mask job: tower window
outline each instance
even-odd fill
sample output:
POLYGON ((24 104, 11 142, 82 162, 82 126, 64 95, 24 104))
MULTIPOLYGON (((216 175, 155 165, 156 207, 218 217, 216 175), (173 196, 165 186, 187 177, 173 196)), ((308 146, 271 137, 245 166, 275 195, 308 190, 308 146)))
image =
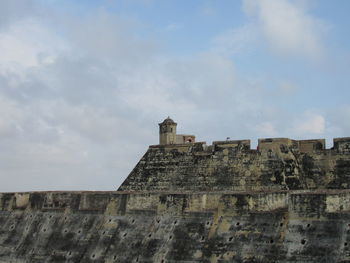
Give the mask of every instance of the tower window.
POLYGON ((173 132, 173 128, 170 128, 170 132, 173 132))

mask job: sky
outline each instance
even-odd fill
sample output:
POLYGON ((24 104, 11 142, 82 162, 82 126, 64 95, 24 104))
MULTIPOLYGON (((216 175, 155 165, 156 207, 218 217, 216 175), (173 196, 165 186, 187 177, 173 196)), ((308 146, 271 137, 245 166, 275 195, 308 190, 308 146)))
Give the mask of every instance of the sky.
POLYGON ((258 138, 281 137, 296 139, 326 138, 328 149, 333 145, 333 138, 350 136, 350 18, 350 1, 346 0, 220 0, 173 1, 167 0, 0 0, 0 192, 59 190, 116 190, 150 146, 158 143, 158 123, 169 116, 178 123, 178 133, 195 134, 197 141, 205 141, 210 145, 213 141, 230 139, 251 139, 254 149, 258 138))

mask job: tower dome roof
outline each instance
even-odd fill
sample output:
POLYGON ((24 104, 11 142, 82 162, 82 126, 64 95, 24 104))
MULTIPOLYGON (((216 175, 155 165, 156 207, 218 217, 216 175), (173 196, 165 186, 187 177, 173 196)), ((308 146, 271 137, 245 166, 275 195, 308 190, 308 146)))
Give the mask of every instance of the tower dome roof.
POLYGON ((176 124, 169 116, 161 123, 164 124, 176 124))

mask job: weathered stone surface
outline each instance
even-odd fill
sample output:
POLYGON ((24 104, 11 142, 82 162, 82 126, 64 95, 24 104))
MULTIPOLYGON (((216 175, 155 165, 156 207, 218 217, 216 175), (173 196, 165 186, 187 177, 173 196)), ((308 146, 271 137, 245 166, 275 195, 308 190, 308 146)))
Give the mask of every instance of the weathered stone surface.
POLYGON ((345 151, 350 144, 350 138, 335 139, 335 147, 331 149, 324 149, 324 140, 311 140, 295 141, 283 138, 263 139, 259 140, 258 150, 251 150, 249 140, 215 142, 210 147, 203 143, 172 145, 152 145, 119 189, 126 191, 243 191, 315 189, 350 189, 350 152, 345 151))
POLYGON ((8 193, 1 195, 0 229, 0 258, 2 262, 349 262, 350 230, 350 190, 325 190, 323 191, 290 191, 250 193, 225 193, 219 192, 186 194, 178 193, 139 193, 111 192, 62 192, 22 193, 29 198, 27 203, 17 207, 18 194, 8 193))

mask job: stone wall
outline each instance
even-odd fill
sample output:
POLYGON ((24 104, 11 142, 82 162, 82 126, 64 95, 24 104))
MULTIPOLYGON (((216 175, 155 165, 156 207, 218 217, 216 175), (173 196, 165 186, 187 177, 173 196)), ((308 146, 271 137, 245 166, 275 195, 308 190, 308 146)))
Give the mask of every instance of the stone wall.
POLYGON ((325 140, 306 140, 298 141, 285 138, 259 140, 258 150, 250 149, 250 140, 214 142, 210 147, 203 143, 172 145, 152 145, 119 189, 125 191, 248 191, 277 190, 318 189, 350 189, 350 151, 346 151, 350 144, 350 138, 335 139, 335 147, 331 149, 324 149, 325 140))
POLYGON ((350 190, 323 190, 321 191, 282 191, 249 193, 237 192, 224 193, 220 192, 184 194, 178 193, 72 192, 8 193, 0 194, 0 262, 164 262, 330 262, 350 262, 350 190))

